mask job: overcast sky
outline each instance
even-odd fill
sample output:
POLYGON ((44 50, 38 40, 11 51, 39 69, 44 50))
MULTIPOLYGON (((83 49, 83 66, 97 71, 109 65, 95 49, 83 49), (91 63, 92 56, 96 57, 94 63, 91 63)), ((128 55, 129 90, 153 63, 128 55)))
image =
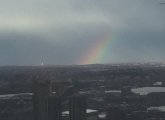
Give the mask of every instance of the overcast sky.
POLYGON ((40 65, 42 61, 46 64, 52 65, 83 64, 88 64, 80 62, 80 58, 85 59, 87 51, 95 42, 99 42, 95 39, 99 36, 104 36, 105 33, 109 35, 112 42, 108 45, 108 51, 106 51, 106 58, 99 61, 94 61, 91 63, 110 63, 133 62, 165 62, 165 5, 160 5, 160 3, 165 1, 161 0, 13 0, 0 0, 0 65, 40 65))

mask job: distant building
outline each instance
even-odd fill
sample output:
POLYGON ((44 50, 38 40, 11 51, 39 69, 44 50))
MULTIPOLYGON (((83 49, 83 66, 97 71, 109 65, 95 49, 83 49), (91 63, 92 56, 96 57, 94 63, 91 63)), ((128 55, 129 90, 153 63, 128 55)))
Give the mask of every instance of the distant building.
POLYGON ((152 119, 147 119, 147 112, 145 111, 132 111, 130 115, 129 113, 127 117, 128 119, 129 120, 150 120, 152 119))
MULTIPOLYGON (((97 110, 87 109, 86 110, 86 120, 98 120, 98 111, 97 110)), ((63 112, 62 113, 62 120, 69 120, 69 111, 65 111, 63 112)), ((78 120, 79 120, 79 119, 78 118, 78 120)))
POLYGON ((105 120, 106 118, 106 113, 104 112, 100 113, 99 112, 98 119, 99 120, 105 120))
POLYGON ((165 106, 152 107, 152 106, 148 108, 147 107, 147 112, 165 112, 165 106))
POLYGON ((147 118, 155 119, 156 120, 164 120, 165 118, 165 106, 153 107, 152 106, 148 108, 147 111, 147 118))
POLYGON ((123 111, 118 107, 116 106, 112 106, 107 109, 106 120, 126 120, 126 116, 124 112, 125 111, 123 111))
POLYGON ((123 97, 128 96, 130 96, 132 94, 131 87, 127 86, 128 87, 123 87, 121 90, 121 94, 123 97))
POLYGON ((154 93, 149 93, 147 96, 147 103, 150 107, 151 105, 158 106, 165 106, 165 92, 152 92, 154 93))
POLYGON ((105 93, 109 95, 112 95, 117 97, 121 97, 121 90, 106 90, 105 93))
POLYGON ((155 86, 162 86, 164 84, 161 82, 156 82, 152 85, 155 86))

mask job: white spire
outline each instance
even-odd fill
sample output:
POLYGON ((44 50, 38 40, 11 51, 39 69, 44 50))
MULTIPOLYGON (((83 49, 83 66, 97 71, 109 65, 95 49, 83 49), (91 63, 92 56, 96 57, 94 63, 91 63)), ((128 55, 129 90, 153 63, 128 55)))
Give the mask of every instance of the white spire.
POLYGON ((41 65, 42 66, 44 66, 44 62, 42 60, 41 65))

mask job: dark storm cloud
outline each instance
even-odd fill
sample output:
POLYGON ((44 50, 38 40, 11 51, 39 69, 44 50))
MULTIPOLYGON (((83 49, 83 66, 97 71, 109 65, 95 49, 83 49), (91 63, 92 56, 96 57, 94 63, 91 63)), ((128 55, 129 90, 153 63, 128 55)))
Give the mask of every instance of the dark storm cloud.
POLYGON ((115 33, 115 38, 109 46, 109 54, 107 54, 107 60, 99 62, 146 62, 151 61, 162 62, 165 60, 164 53, 165 37, 164 33, 165 29, 165 13, 164 15, 165 6, 159 4, 160 0, 87 0, 39 0, 15 0, 14 2, 10 0, 0 1, 0 56, 1 54, 0 65, 39 65, 43 60, 47 64, 77 64, 76 60, 84 55, 84 52, 90 45, 95 43, 96 38, 107 33, 115 33))
POLYGON ((121 35, 119 39, 117 40, 121 42, 116 42, 111 46, 109 51, 113 51, 114 56, 110 60, 118 62, 124 62, 122 61, 131 62, 149 62, 147 61, 154 62, 163 62, 165 59, 164 53, 165 49, 163 46, 165 45, 165 36, 161 35, 163 34, 163 31, 159 33, 152 32, 144 33, 135 33, 129 32, 129 34, 125 33, 119 35, 121 35))
POLYGON ((27 35, 21 34, 13 34, 11 35, 1 35, 1 38, 4 39, 0 41, 0 53, 1 57, 0 62, 4 65, 11 65, 20 63, 18 64, 21 65, 40 65, 40 64, 42 61, 48 64, 54 64, 55 62, 63 64, 66 64, 66 60, 71 63, 72 63, 74 55, 76 55, 76 51, 72 50, 76 47, 72 46, 69 46, 58 43, 54 44, 55 43, 48 42, 41 38, 37 36, 27 35))

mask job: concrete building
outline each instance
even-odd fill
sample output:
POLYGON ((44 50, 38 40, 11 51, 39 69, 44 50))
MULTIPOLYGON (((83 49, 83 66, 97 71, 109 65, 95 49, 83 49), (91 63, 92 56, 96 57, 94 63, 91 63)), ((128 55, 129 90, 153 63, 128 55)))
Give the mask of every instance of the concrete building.
MULTIPOLYGON (((63 93, 59 95, 54 94, 53 96, 53 93, 51 89, 51 82, 49 81, 40 81, 36 80, 38 81, 34 81, 33 96, 33 100, 34 120, 61 120, 62 115, 62 101, 67 99, 69 98, 69 120, 86 120, 86 98, 82 96, 78 95, 73 95, 72 97, 67 96, 69 95, 73 93, 73 91, 69 89, 68 88, 65 92, 61 92, 63 93), (69 94, 68 93, 69 91, 69 94), (62 99, 63 97, 63 100, 62 99)), ((91 119, 92 120, 92 116, 91 119)))
POLYGON ((82 96, 74 96, 70 98, 69 101, 69 120, 86 120, 86 98, 82 96))
POLYGON ((48 120, 48 99, 50 95, 51 88, 50 85, 50 81, 34 81, 33 92, 34 92, 33 96, 33 100, 34 120, 48 120))
POLYGON ((132 94, 131 87, 129 86, 125 86, 127 87, 123 87, 121 90, 121 95, 122 97, 129 96, 132 94))
POLYGON ((148 106, 165 106, 165 92, 152 92, 154 93, 149 93, 147 96, 147 100, 148 106))
POLYGON ((98 119, 99 120, 106 120, 106 113, 104 112, 100 113, 99 112, 98 119))
POLYGON ((126 120, 126 116, 124 112, 124 110, 123 112, 120 108, 119 110, 119 107, 115 106, 112 106, 107 109, 106 120, 126 120))
MULTIPOLYGON (((98 111, 97 110, 87 109, 86 110, 86 120, 98 120, 98 111)), ((63 112, 62 113, 62 120, 69 120, 69 111, 65 111, 63 112)), ((79 120, 79 119, 78 118, 78 120, 79 120)))
POLYGON ((54 96, 52 93, 51 87, 51 83, 48 79, 47 81, 45 80, 41 81, 43 80, 37 81, 39 80, 35 81, 34 82, 33 94, 34 92, 33 97, 33 106, 34 120, 61 120, 61 113, 62 109, 61 104, 61 98, 58 96, 54 96))
POLYGON ((50 96, 48 100, 48 120, 61 120, 62 114, 62 104, 61 106, 62 102, 61 104, 62 101, 60 97, 52 96, 50 96))

